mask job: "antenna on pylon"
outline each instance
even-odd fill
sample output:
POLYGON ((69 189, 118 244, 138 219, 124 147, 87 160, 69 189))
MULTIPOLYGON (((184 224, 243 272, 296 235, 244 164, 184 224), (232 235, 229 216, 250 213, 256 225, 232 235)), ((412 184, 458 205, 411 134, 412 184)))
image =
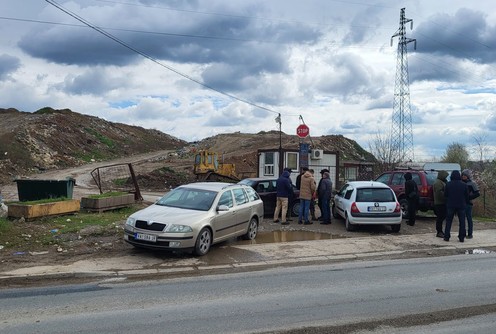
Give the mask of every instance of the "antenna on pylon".
POLYGON ((407 38, 405 26, 409 21, 411 30, 413 27, 413 20, 405 18, 405 8, 400 9, 400 23, 398 31, 391 37, 391 47, 393 42, 393 38, 399 36, 397 52, 396 76, 394 94, 391 134, 391 143, 392 161, 401 162, 414 161, 413 137, 412 128, 412 119, 410 103, 409 81, 407 51, 407 44, 414 41, 414 49, 416 49, 416 39, 407 38))

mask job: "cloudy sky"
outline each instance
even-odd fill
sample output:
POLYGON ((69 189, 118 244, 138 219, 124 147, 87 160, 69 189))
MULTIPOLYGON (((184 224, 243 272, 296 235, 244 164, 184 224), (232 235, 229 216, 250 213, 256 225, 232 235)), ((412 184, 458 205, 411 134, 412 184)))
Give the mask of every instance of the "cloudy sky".
POLYGON ((375 137, 387 135, 391 130, 397 61, 397 38, 390 39, 399 30, 400 8, 406 8, 406 17, 413 20, 413 30, 407 24, 406 37, 416 39, 416 51, 412 42, 408 44, 409 85, 415 158, 419 160, 435 160, 445 153, 447 145, 454 142, 465 143, 476 158, 476 138, 485 149, 483 158, 492 159, 496 156, 496 4, 493 0, 462 1, 454 0, 382 0, 170 0, 84 0, 80 1, 0 0, 0 107, 32 112, 44 107, 63 108, 113 121, 155 129, 188 141, 198 140, 221 133, 254 133, 280 129, 275 119, 280 112, 283 132, 293 135, 303 120, 309 127, 311 135, 341 134, 356 141, 368 150, 375 137))

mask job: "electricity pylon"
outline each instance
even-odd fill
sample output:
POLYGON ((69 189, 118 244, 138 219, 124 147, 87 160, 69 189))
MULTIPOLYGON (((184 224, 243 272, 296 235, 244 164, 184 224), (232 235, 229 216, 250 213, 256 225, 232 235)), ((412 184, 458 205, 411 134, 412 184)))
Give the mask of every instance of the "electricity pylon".
POLYGON ((408 69, 407 48, 407 43, 414 42, 414 47, 416 50, 416 39, 407 38, 406 35, 405 23, 406 25, 409 21, 411 25, 410 29, 413 29, 413 20, 405 18, 405 8, 400 9, 400 23, 398 31, 391 37, 391 47, 393 42, 393 37, 399 37, 397 53, 396 79, 395 83, 391 135, 391 144, 390 148, 392 153, 393 161, 400 162, 414 161, 413 137, 412 128, 412 118, 410 104, 409 79, 408 69))

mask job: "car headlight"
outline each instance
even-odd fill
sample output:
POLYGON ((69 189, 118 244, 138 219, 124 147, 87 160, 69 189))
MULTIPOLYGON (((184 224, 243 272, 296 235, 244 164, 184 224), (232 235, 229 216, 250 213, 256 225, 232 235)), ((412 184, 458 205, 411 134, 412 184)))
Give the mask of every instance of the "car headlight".
POLYGON ((175 233, 184 233, 191 232, 193 231, 191 227, 186 225, 172 224, 166 229, 166 232, 175 233))
POLYGON ((131 217, 128 217, 126 221, 126 225, 131 226, 133 226, 134 228, 135 224, 136 219, 131 217))

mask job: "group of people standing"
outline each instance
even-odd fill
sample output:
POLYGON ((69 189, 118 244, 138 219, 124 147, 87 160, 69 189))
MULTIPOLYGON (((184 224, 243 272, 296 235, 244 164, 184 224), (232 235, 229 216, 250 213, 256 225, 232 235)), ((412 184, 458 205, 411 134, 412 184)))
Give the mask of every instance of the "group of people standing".
MULTIPOLYGON (((330 173, 328 169, 321 169, 322 176, 317 186, 314 176, 314 171, 306 167, 302 167, 300 173, 297 177, 296 182, 296 187, 299 191, 299 197, 300 205, 298 219, 298 224, 304 224, 306 225, 313 224, 312 220, 317 220, 315 213, 315 202, 316 198, 321 214, 321 224, 331 224, 331 217, 330 202, 332 195, 332 182, 330 178, 330 173)), ((285 169, 276 182, 276 189, 277 193, 276 206, 274 213, 274 222, 279 222, 279 213, 281 213, 281 224, 287 225, 289 220, 287 216, 292 214, 287 212, 289 203, 294 199, 293 186, 290 177, 291 170, 285 169)))
MULTIPOLYGON (((436 236, 442 238, 446 241, 450 241, 452 224, 455 214, 458 216, 459 224, 458 238, 460 242, 464 242, 465 238, 469 239, 473 238, 473 225, 472 212, 473 204, 472 200, 480 196, 480 192, 477 185, 472 179, 472 174, 470 170, 466 169, 461 172, 457 170, 452 171, 450 177, 450 181, 447 182, 448 172, 443 170, 439 171, 436 180, 433 185, 434 205, 434 209, 436 216, 436 236), (445 221, 445 227, 443 232, 443 222, 445 221), (466 225, 465 220, 467 223, 467 230, 466 225)), ((409 194, 413 186, 416 190, 416 185, 412 178, 410 173, 405 173, 405 193, 409 194), (409 179, 407 174, 410 174, 409 179)), ((409 201, 408 224, 413 225, 415 221, 414 217, 416 209, 416 201, 412 200, 412 207, 410 207, 410 198, 409 201)))

